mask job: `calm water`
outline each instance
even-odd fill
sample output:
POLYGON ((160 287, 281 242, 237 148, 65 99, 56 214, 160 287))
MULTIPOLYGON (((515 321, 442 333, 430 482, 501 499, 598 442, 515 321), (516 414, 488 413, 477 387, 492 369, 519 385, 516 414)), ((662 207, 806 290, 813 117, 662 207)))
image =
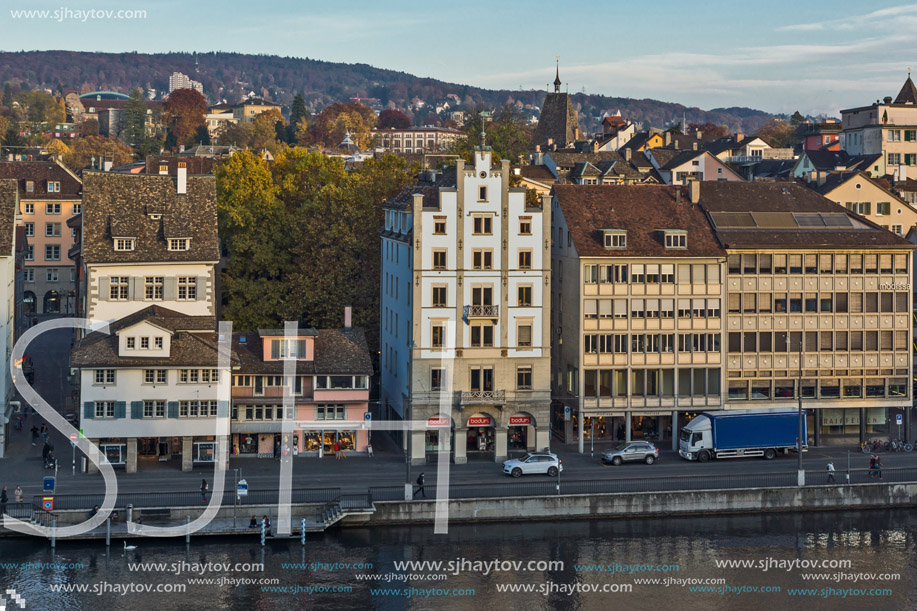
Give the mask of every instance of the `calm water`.
POLYGON ((311 536, 304 551, 298 540, 269 542, 263 550, 257 541, 195 538, 187 549, 183 542, 143 539, 133 541, 139 549, 125 553, 117 542, 106 555, 104 543, 80 544, 60 542, 54 555, 46 541, 18 539, 0 541, 0 563, 15 563, 0 569, 0 592, 13 587, 26 601, 26 609, 231 609, 258 610, 291 609, 468 610, 629 609, 640 610, 917 609, 916 532, 909 510, 891 512, 812 513, 789 515, 641 520, 567 521, 548 523, 453 525, 446 536, 433 536, 432 526, 406 528, 340 529, 323 536, 311 536), (496 571, 486 575, 473 561, 561 561, 564 566, 534 567, 535 571, 496 571), (457 561, 466 560, 463 570, 395 569, 395 561, 457 561), (110 589, 124 584, 186 586, 185 593, 115 593, 110 589), (787 561, 849 561, 847 568, 785 569, 787 561), (278 579, 277 585, 189 583, 188 579, 278 579), (635 584, 635 579, 723 580, 717 584, 635 584), (645 565, 631 574, 585 569, 576 565, 645 565), (59 585, 78 584, 110 590, 101 594, 52 591, 59 585), (771 569, 716 567, 716 560, 770 564, 771 569), (264 562, 264 572, 234 566, 228 571, 214 565, 264 562), (499 592, 506 584, 523 584, 536 590, 527 594, 499 592), (293 586, 318 589, 299 593, 267 591, 271 588, 293 586), (603 593, 560 591, 570 587, 619 589, 603 593), (690 591, 698 586, 733 589, 724 593, 690 591), (132 562, 170 564, 131 571, 132 562), (809 595, 791 595, 792 588, 812 588, 809 595), (651 572, 644 569, 662 564, 679 566, 651 572), (818 579, 804 580, 808 573, 821 575, 818 579), (459 595, 446 595, 446 590, 460 589, 459 595), (352 563, 349 567, 332 567, 333 563, 352 563), (409 573, 422 578, 401 581, 409 573), (736 588, 759 589, 738 594, 736 588), (891 590, 867 595, 874 588, 891 590), (884 580, 864 573, 885 574, 884 580), (376 577, 375 583, 357 578, 376 577), (780 590, 760 593, 764 587, 780 590))

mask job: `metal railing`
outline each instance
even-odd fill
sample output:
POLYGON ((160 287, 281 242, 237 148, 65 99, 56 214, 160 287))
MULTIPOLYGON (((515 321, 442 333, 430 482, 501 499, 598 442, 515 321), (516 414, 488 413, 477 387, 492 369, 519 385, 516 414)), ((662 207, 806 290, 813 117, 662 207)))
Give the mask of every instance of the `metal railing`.
POLYGON ((499 305, 466 305, 463 310, 465 318, 499 318, 499 305))
POLYGON ((505 390, 492 390, 488 391, 461 391, 461 400, 463 404, 480 404, 501 403, 505 402, 505 390))

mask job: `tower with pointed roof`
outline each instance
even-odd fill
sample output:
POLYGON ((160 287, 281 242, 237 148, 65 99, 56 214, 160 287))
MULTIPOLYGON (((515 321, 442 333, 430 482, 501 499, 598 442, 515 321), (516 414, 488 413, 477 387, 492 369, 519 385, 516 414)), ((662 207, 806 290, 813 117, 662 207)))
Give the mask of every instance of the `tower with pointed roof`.
POLYGON ((556 76, 554 82, 554 92, 547 93, 541 110, 540 117, 534 135, 533 144, 545 147, 551 144, 555 145, 559 148, 564 148, 571 145, 582 137, 582 131, 579 124, 577 114, 569 94, 561 91, 562 82, 559 76, 559 59, 556 66, 556 76))

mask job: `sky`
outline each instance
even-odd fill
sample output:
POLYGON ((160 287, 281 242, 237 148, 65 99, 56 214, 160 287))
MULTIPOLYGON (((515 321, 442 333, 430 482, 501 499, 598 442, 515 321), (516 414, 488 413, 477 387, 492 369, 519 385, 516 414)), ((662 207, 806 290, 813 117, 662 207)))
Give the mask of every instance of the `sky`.
POLYGON ((369 65, 483 88, 544 89, 554 78, 555 58, 559 55, 561 78, 569 90, 633 98, 649 98, 705 108, 744 106, 774 112, 838 115, 838 109, 868 104, 899 91, 911 65, 917 70, 917 3, 839 0, 731 2, 712 0, 703 3, 671 0, 488 1, 466 0, 459 2, 273 0, 258 2, 175 0, 0 0, 0 49, 7 51, 58 49, 113 52, 222 51, 269 54, 369 65), (140 18, 120 18, 104 11, 146 11, 140 18), (18 11, 51 11, 46 17, 22 14, 18 11))

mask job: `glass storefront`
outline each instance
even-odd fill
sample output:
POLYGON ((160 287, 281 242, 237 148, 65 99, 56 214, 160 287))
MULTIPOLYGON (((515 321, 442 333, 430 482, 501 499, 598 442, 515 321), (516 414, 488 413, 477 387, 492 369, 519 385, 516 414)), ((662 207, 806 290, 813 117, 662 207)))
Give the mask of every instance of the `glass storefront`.
POLYGON ((509 451, 526 451, 528 447, 528 438, 527 434, 528 430, 528 426, 509 426, 508 431, 507 442, 509 451))
POLYGON ((493 452, 495 448, 495 429, 491 426, 487 427, 470 427, 467 432, 467 443, 466 448, 467 452, 493 452))
POLYGON ((258 450, 258 437, 254 434, 240 434, 238 437, 238 455, 257 454, 258 450))
POLYGON ((102 453, 111 465, 125 465, 127 452, 125 443, 115 443, 113 444, 100 444, 100 449, 102 453))
POLYGON ((303 432, 303 452, 318 452, 321 446, 321 435, 319 432, 311 431, 303 432))
POLYGON ((212 441, 207 441, 205 442, 194 442, 193 457, 194 462, 215 462, 215 450, 216 444, 212 441))

